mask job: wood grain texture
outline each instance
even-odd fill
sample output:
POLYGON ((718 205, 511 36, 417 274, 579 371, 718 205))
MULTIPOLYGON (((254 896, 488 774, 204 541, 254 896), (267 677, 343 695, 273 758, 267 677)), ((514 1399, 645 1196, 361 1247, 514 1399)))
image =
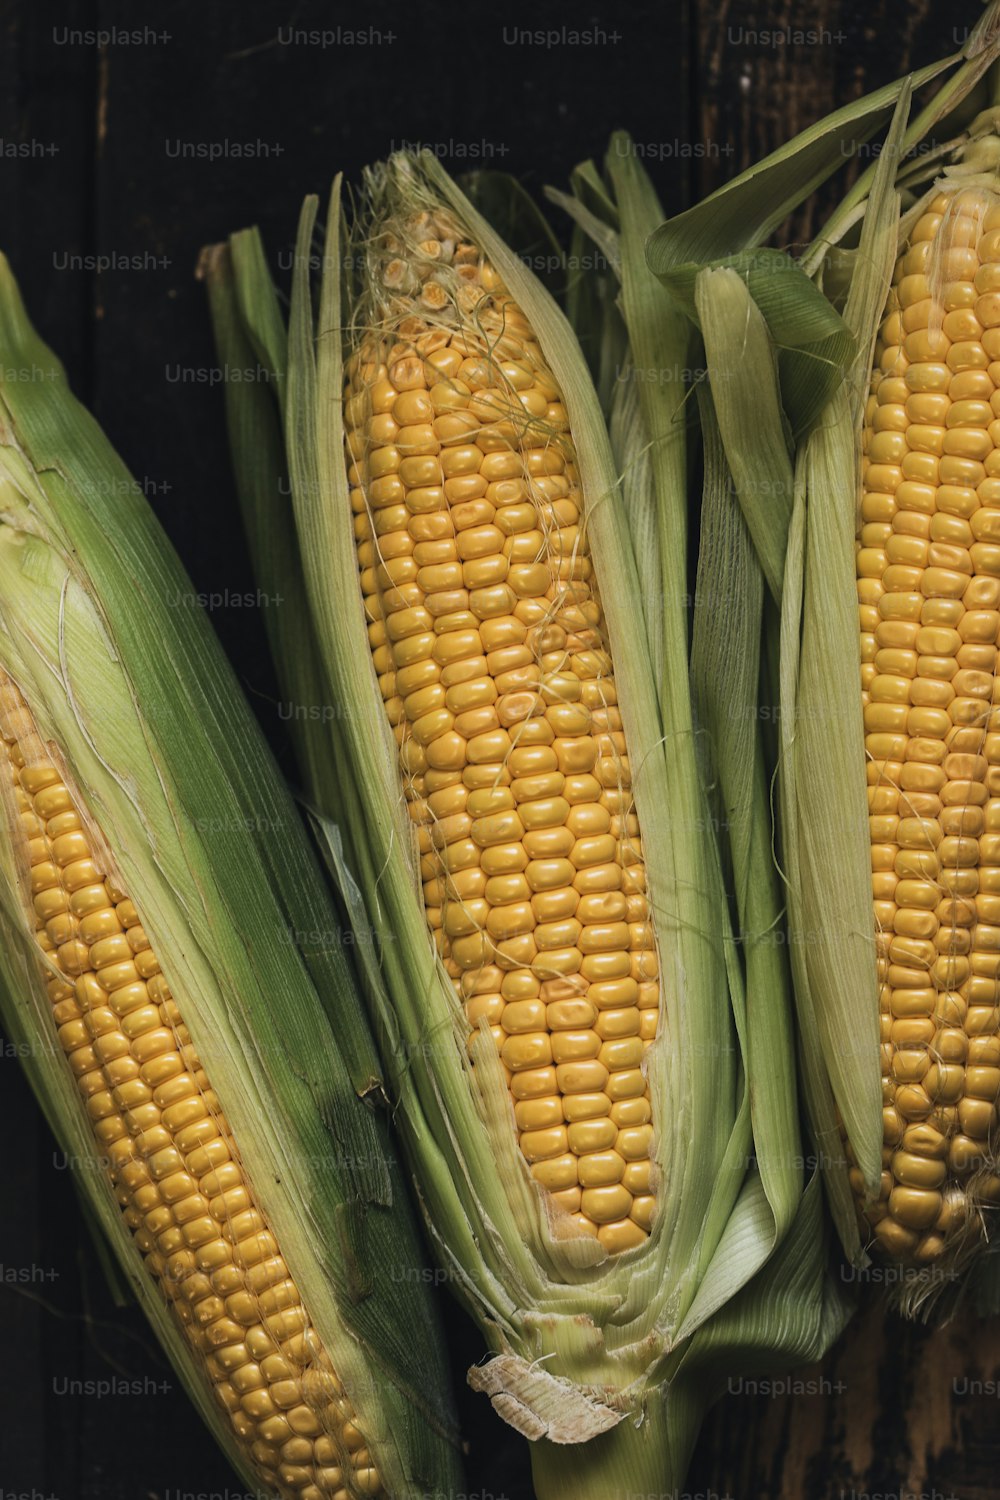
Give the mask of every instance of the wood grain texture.
MULTIPOLYGON (((744 3, 740 0, 716 0, 698 7, 696 37, 697 112, 705 153, 699 161, 698 191, 702 196, 832 111, 910 71, 958 51, 979 13, 976 5, 935 5, 929 0, 876 0, 864 7, 837 0, 773 0, 769 3, 744 3)), ((782 246, 805 246, 857 174, 858 162, 852 161, 799 212, 792 216, 775 237, 782 246)))
POLYGON ((963 1316, 938 1329, 907 1323, 882 1308, 875 1293, 864 1296, 858 1316, 823 1361, 790 1377, 790 1387, 757 1393, 733 1390, 713 1410, 702 1432, 687 1485, 692 1497, 702 1492, 736 1500, 830 1500, 994 1500, 999 1489, 1000 1435, 997 1422, 1000 1385, 1000 1320, 963 1316))
MULTIPOLYGON (((58 271, 65 258, 87 255, 93 246, 94 120, 91 106, 97 67, 94 51, 59 44, 51 12, 44 16, 27 6, 7 5, 0 9, 0 121, 3 143, 0 171, 4 186, 1 248, 12 262, 35 317, 62 332, 60 355, 74 371, 82 397, 90 395, 93 324, 90 277, 85 273, 71 278, 58 271)), ((57 14, 58 28, 80 29, 93 24, 92 7, 86 0, 69 0, 57 14)))

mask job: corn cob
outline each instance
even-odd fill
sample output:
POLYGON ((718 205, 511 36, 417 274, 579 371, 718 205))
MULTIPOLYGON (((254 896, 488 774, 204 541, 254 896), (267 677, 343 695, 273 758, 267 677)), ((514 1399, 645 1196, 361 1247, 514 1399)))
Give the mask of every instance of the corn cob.
POLYGON ((899 259, 878 340, 864 425, 863 490, 857 566, 873 885, 880 993, 884 1122, 883 1168, 877 1201, 864 1203, 862 1173, 851 1172, 861 1211, 882 1251, 905 1261, 933 1262, 974 1226, 982 1205, 1000 1202, 995 1152, 1000 1068, 1000 742, 994 719, 1000 596, 1000 196, 982 185, 937 192, 925 206, 899 259))
POLYGON ((642 1060, 657 1031, 659 983, 640 836, 612 664, 585 528, 576 455, 561 394, 531 328, 480 249, 443 209, 410 213, 381 225, 370 252, 369 295, 355 316, 353 351, 345 366, 345 443, 360 576, 376 673, 397 744, 405 794, 419 840, 426 919, 474 1036, 488 1026, 503 1065, 520 1146, 534 1176, 577 1227, 615 1252, 645 1241, 654 1213, 650 1155, 652 1116, 642 1060))
POLYGON ((311 1322, 251 1185, 250 1177, 131 899, 112 876, 90 833, 90 819, 45 748, 25 701, 12 680, 0 671, 0 722, 20 831, 12 829, 28 879, 23 896, 32 907, 52 1011, 52 1027, 77 1082, 109 1180, 138 1246, 214 1385, 214 1393, 265 1482, 297 1500, 349 1500, 352 1495, 385 1495, 345 1391, 311 1322))
MULTIPOLYGON (((793 1050, 787 1005, 758 963, 748 1004, 698 759, 689 681, 686 427, 679 384, 664 405, 639 374, 689 368, 687 321, 663 309, 644 251, 661 213, 633 152, 614 150, 611 172, 622 219, 608 237, 610 295, 626 310, 635 378, 618 391, 637 402, 643 465, 630 450, 615 457, 574 333, 530 272, 429 154, 401 153, 367 171, 359 213, 342 212, 341 180, 334 183, 318 288, 312 284, 318 200, 307 199, 300 219, 287 335, 259 233, 248 229, 203 254, 220 359, 259 361, 276 379, 227 389, 227 416, 255 569, 291 601, 274 645, 279 675, 293 703, 325 708, 295 716, 301 762, 331 872, 351 913, 426 1221, 452 1288, 475 1316, 492 1355, 467 1377, 530 1442, 535 1491, 547 1500, 614 1499, 679 1489, 703 1403, 745 1359, 809 1357, 842 1324, 843 1298, 823 1287, 819 1177, 802 1194, 794 1105, 787 1092, 793 1050), (578 1103, 617 1130, 649 1131, 650 1229, 633 1217, 589 1222, 583 1181, 543 1186, 534 1168, 575 1153, 578 1103), (575 1031, 599 1054, 609 1016, 638 1047, 636 1092, 611 1100, 612 1070, 598 1088, 563 1088, 556 1048, 575 1031), (609 950, 619 973, 587 973, 580 938, 595 922, 588 895, 624 896, 627 939, 609 950), (548 913, 526 872, 551 861, 571 913, 548 913), (608 838, 607 856, 579 864, 544 844, 608 838), (541 1099, 557 1151, 531 1162, 533 1107, 541 1099), (294 553, 280 558, 288 488, 297 532, 294 553), (542 1059, 515 1069, 521 1037, 541 1037, 542 1059), (573 831, 577 809, 609 821, 601 834, 573 831), (520 1074, 544 1076, 537 1098, 518 1098, 520 1074), (538 939, 560 922, 574 935, 554 949, 538 939), (507 817, 502 840, 477 842, 476 833, 507 817), (566 742, 582 746, 583 764, 559 764, 566 742), (612 1005, 572 1010, 602 986, 612 1005), (588 871, 608 881, 605 893, 580 890, 588 871), (547 956, 573 948, 568 966, 547 972, 547 956), (757 1121, 761 1172, 746 1171, 757 1121), (627 997, 610 987, 628 978, 639 993, 627 997), (452 639, 470 653, 439 658, 452 639)), ((741 821, 765 784, 738 754, 724 768, 741 821)), ((744 664, 759 636, 748 590, 725 648, 744 664)), ((753 831, 741 822, 742 856, 767 839, 766 812, 753 831)), ((751 721, 722 707, 723 729, 751 721)))
POLYGON ((288 1500, 358 1500, 362 1495, 443 1496, 455 1489, 453 1433, 439 1398, 442 1355, 419 1278, 418 1253, 382 1121, 363 1099, 378 1092, 379 1069, 340 946, 340 934, 296 816, 178 562, 141 495, 93 422, 69 395, 61 368, 30 328, 8 270, 0 256, 0 348, 12 377, 0 381, 0 793, 0 1013, 63 1149, 91 1167, 80 1189, 182 1381, 247 1485, 288 1500), (16 374, 27 367, 46 372, 45 392, 16 374))

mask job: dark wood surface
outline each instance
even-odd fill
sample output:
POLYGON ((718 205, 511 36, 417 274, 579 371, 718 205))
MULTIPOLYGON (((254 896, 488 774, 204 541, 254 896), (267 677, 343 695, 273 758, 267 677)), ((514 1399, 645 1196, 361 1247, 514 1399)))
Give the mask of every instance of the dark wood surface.
MULTIPOLYGON (((206 306, 192 272, 200 245, 256 220, 278 264, 291 247, 300 198, 407 140, 432 144, 452 170, 483 162, 515 171, 532 190, 563 180, 576 160, 602 151, 612 128, 624 125, 642 145, 668 212, 679 209, 835 105, 953 48, 978 7, 894 1, 746 6, 735 0, 570 8, 538 3, 524 14, 452 8, 438 0, 401 12, 300 3, 286 10, 251 1, 240 8, 171 0, 142 15, 119 0, 3 1, 0 62, 2 247, 10 257, 36 325, 64 359, 72 380, 140 480, 200 591, 253 589, 232 491, 206 306), (280 34, 341 25, 381 31, 380 46, 286 44, 280 34), (599 27, 596 43, 550 47, 510 40, 511 28, 599 27), (71 42, 67 31, 151 28, 141 44, 71 42), (221 160, 181 155, 182 144, 226 150, 221 160)), ((13 1056, 0 1050, 0 1138, 7 1141, 0 1228, 0 1489, 66 1500, 176 1500, 191 1493, 240 1493, 135 1311, 113 1306, 73 1189, 13 1056), (109 1398, 70 1394, 65 1383, 118 1376, 145 1381, 143 1394, 109 1398)), ((935 1334, 881 1314, 872 1302, 818 1370, 799 1372, 797 1392, 772 1396, 727 1395, 707 1421, 686 1486, 692 1500, 862 1500, 879 1495, 985 1500, 1000 1493, 997 1397, 956 1392, 966 1376, 994 1382, 1000 1371, 1000 1328, 963 1319, 935 1334)), ((480 1350, 476 1329, 447 1307, 458 1397, 469 1445, 468 1491, 520 1500, 530 1494, 523 1446, 464 1385, 464 1370, 480 1350)), ((212 619, 280 756, 288 766, 259 610, 215 609, 212 619)), ((836 185, 787 227, 786 241, 807 239, 836 185)))

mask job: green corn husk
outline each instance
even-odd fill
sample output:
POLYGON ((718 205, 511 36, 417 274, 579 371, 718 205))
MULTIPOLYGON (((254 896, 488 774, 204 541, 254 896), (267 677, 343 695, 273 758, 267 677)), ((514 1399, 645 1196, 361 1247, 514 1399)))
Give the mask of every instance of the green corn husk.
MULTIPOLYGON (((900 186, 935 169, 936 155, 908 157, 934 127, 977 137, 992 124, 963 125, 983 102, 982 78, 999 52, 1000 8, 991 5, 970 38, 954 72, 927 107, 910 119, 911 79, 884 91, 878 112, 864 100, 817 126, 688 214, 661 227, 648 244, 649 263, 678 306, 687 309, 701 335, 726 461, 742 515, 781 616, 778 682, 762 683, 761 707, 778 720, 778 856, 784 880, 798 1023, 803 1096, 842 1248, 862 1271, 869 1265, 848 1176, 845 1134, 869 1191, 875 1191, 882 1165, 882 1100, 874 930, 872 914, 854 555, 861 424, 875 338, 889 286, 900 227, 900 186), (875 165, 864 173, 802 259, 754 247, 814 184, 809 177, 836 121, 846 131, 885 122, 884 105, 894 105, 893 119, 875 165), (792 375, 790 349, 814 362, 792 375)), ((901 1309, 955 1305, 969 1248, 961 1243, 949 1263, 886 1278, 901 1309)), ((997 1278, 984 1262, 973 1276, 989 1299, 997 1278)))
MULTIPOLYGON (((113 873, 133 899, 212 1086, 217 1091, 254 1191, 355 1411, 388 1495, 450 1497, 461 1482, 442 1340, 422 1270, 421 1253, 380 1101, 382 1075, 337 923, 297 813, 180 564, 137 486, 97 426, 70 393, 61 365, 32 331, 6 261, 0 263, 0 669, 16 684, 115 866, 113 873)), ((15 804, 8 783, 0 825, 0 1012, 60 1146, 78 1164, 81 1197, 195 1405, 252 1493, 274 1494, 237 1434, 122 1216, 56 1030, 25 887, 23 857, 9 818, 15 804)))
MULTIPOLYGON (((293 640, 309 642, 312 697, 292 725, 306 788, 335 878, 356 926, 399 1127, 435 1247, 454 1290, 477 1319, 494 1358, 469 1373, 500 1414, 531 1439, 536 1489, 543 1500, 580 1495, 607 1500, 679 1488, 703 1411, 735 1369, 818 1357, 847 1317, 844 1294, 824 1280, 818 1180, 805 1175, 794 1105, 790 993, 780 951, 766 942, 771 910, 750 888, 750 864, 768 825, 759 819, 762 767, 753 735, 724 749, 725 799, 739 810, 740 940, 733 932, 719 847, 710 832, 719 806, 705 789, 688 678, 687 473, 684 428, 653 383, 607 380, 607 399, 621 389, 615 435, 655 428, 622 483, 578 342, 550 297, 431 158, 401 155, 369 174, 365 224, 381 204, 444 202, 483 249, 535 329, 569 409, 633 764, 642 767, 635 792, 657 920, 665 1021, 648 1058, 662 1196, 652 1232, 644 1247, 609 1259, 592 1238, 558 1236, 517 1146, 506 1087, 489 1037, 478 1040, 469 1067, 464 1016, 428 936, 397 764, 367 643, 343 453, 341 338, 352 314, 357 258, 335 184, 315 303, 309 277, 317 203, 307 199, 300 227, 287 342, 258 234, 246 230, 202 257, 220 355, 288 372, 286 397, 267 403, 265 381, 228 388, 228 418, 241 499, 257 569, 302 608, 293 640), (265 539, 291 527, 291 509, 299 545, 286 579, 265 539), (640 534, 656 541, 648 556, 635 545, 640 534)), ((623 159, 614 192, 579 179, 601 209, 604 259, 625 277, 633 363, 686 367, 691 334, 644 265, 644 241, 662 215, 633 157, 623 159)), ((606 286, 592 298, 578 286, 576 305, 594 307, 609 327, 594 345, 624 363, 625 329, 606 286)), ((276 659, 289 693, 303 690, 296 659, 278 640, 276 659)), ((757 607, 749 578, 736 623, 747 633, 757 607)), ((704 620, 705 652, 717 650, 711 619, 704 620)))

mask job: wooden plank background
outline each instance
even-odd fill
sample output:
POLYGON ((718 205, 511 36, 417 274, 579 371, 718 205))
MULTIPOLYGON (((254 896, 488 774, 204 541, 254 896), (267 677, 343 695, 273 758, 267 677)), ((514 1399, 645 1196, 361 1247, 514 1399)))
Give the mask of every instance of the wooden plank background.
MULTIPOLYGON (((536 4, 522 17, 428 0, 403 16, 377 4, 349 16, 312 0, 281 10, 252 0, 237 9, 166 0, 148 22, 120 0, 64 0, 59 16, 29 0, 2 0, 0 75, 2 241, 35 320, 147 492, 200 590, 253 590, 232 491, 207 313, 193 270, 199 246, 251 221, 261 223, 272 258, 286 269, 301 197, 409 140, 432 144, 452 170, 485 162, 516 172, 531 189, 563 181, 576 160, 602 152, 612 127, 625 126, 642 146, 668 212, 677 211, 839 103, 956 48, 978 7, 931 6, 930 0, 748 4, 714 0, 591 6, 574 17, 556 3, 536 4), (338 26, 373 30, 365 46, 289 41, 289 34, 338 26), (590 43, 542 45, 513 31, 577 25, 597 33, 590 43), (97 41, 86 33, 117 29, 142 35, 97 41), (219 160, 185 154, 184 146, 224 151, 219 160)), ((184 1495, 239 1493, 135 1310, 114 1308, 65 1171, 10 1049, 0 1045, 0 1139, 7 1140, 0 1239, 0 1491, 74 1500, 178 1500, 184 1495), (143 1394, 98 1399, 72 1386, 118 1376, 143 1380, 143 1394)), ((799 1373, 794 1393, 726 1396, 706 1423, 686 1487, 691 1500, 863 1500, 868 1497, 986 1500, 999 1492, 1000 1438, 995 1397, 956 1394, 955 1382, 1000 1374, 1000 1328, 964 1319, 934 1333, 882 1315, 870 1297, 851 1330, 817 1369, 799 1373)), ((468 1444, 469 1492, 516 1500, 531 1496, 523 1446, 463 1384, 481 1343, 471 1323, 449 1316, 456 1385, 468 1444)), ((283 762, 288 765, 259 609, 215 609, 212 619, 283 762)), ((842 177, 785 228, 785 243, 804 241, 851 174, 842 177)))

